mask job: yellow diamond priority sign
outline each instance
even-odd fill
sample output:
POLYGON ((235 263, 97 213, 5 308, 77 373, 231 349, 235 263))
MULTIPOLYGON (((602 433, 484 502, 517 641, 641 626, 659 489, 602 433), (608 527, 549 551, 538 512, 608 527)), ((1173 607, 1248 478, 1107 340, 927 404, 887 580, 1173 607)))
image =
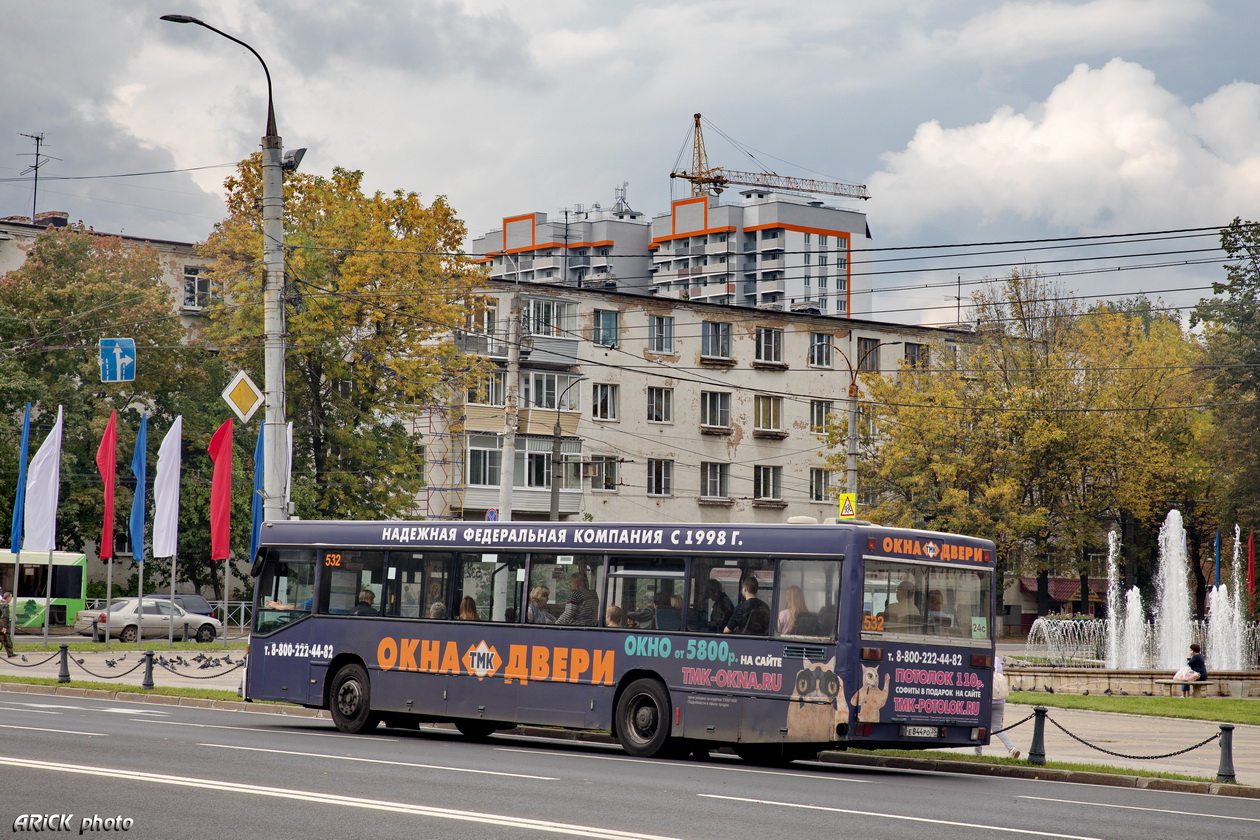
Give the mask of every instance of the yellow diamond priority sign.
POLYGON ((264 399, 263 394, 244 371, 240 371, 231 381, 222 393, 222 396, 242 423, 247 423, 259 407, 263 405, 264 399))
POLYGON ((851 519, 856 518, 856 494, 852 493, 841 493, 838 497, 839 502, 838 517, 842 519, 851 519))

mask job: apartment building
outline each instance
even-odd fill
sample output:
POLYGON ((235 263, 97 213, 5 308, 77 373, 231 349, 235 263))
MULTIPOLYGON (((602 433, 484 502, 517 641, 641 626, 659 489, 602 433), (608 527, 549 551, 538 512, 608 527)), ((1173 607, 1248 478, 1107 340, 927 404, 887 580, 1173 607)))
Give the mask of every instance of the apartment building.
POLYGON ((669 213, 655 218, 651 222, 652 290, 657 295, 696 301, 818 313, 826 316, 863 317, 871 311, 869 274, 864 257, 855 270, 853 252, 867 252, 871 241, 865 215, 858 211, 827 206, 822 201, 755 188, 739 191, 740 204, 722 204, 715 195, 674 200, 669 213))
POLYGON ((793 515, 834 516, 844 472, 831 472, 823 459, 837 451, 827 443, 827 426, 848 409, 847 391, 855 369, 894 375, 904 363, 921 365, 974 337, 966 332, 632 294, 603 290, 492 282, 493 313, 456 338, 463 350, 491 359, 495 368, 485 380, 466 384, 450 404, 430 411, 418 430, 428 453, 429 487, 418 513, 434 518, 483 519, 499 506, 510 379, 518 385, 511 503, 514 520, 548 519, 554 500, 559 518, 601 521, 776 522, 793 515), (522 341, 518 371, 509 366, 510 315, 515 296, 519 305, 522 341), (558 426, 562 466, 558 493, 552 498, 552 455, 558 426))
POLYGON ((646 292, 649 287, 651 261, 648 249, 650 223, 644 215, 631 209, 621 188, 612 209, 603 209, 597 204, 589 209, 579 206, 550 219, 546 213, 537 212, 505 217, 500 228, 477 237, 471 242, 471 253, 493 278, 510 282, 551 284, 581 288, 610 288, 633 292, 646 292))

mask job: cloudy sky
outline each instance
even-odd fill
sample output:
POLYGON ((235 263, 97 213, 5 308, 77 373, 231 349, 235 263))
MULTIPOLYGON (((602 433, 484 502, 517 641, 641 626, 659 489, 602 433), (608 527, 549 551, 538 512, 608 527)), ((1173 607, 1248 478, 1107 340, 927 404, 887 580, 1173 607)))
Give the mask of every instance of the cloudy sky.
POLYGON ((918 323, 953 321, 957 281, 965 295, 1010 264, 1034 265, 1085 296, 1149 294, 1177 306, 1192 303, 1221 272, 1213 236, 1122 237, 1132 233, 1218 227, 1236 217, 1260 219, 1260 66, 1253 47, 1260 11, 1254 0, 880 0, 675 0, 600 2, 593 0, 133 0, 123 3, 64 0, 54 5, 5 3, 0 64, 7 82, 0 106, 0 216, 31 212, 33 134, 44 136, 38 210, 62 210, 98 230, 189 241, 202 240, 223 211, 218 188, 233 163, 257 148, 265 118, 265 85, 259 64, 242 48, 202 28, 158 21, 163 13, 191 14, 251 44, 265 57, 272 74, 279 127, 287 148, 308 147, 302 170, 326 175, 335 166, 364 170, 369 188, 446 195, 475 235, 495 228, 504 215, 613 203, 614 189, 626 181, 632 207, 655 216, 687 186, 668 177, 685 148, 693 112, 703 112, 711 164, 867 184, 874 198, 862 204, 877 248, 968 247, 876 252, 871 269, 873 318, 918 323), (973 243, 1100 236, 1124 242, 1050 251, 1038 243, 977 249, 973 243), (161 170, 176 174, 93 178, 161 170))

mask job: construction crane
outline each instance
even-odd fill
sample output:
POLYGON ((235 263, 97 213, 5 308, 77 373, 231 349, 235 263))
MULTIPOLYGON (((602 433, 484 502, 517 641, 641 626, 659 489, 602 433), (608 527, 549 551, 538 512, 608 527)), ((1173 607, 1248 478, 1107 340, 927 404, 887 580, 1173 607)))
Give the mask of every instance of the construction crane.
POLYGON ((677 169, 670 174, 670 178, 682 178, 691 182, 692 197, 705 195, 709 192, 719 194, 728 186, 733 184, 839 196, 862 199, 870 199, 866 186, 830 181, 798 178, 770 173, 747 172, 709 166, 701 125, 701 114, 693 114, 694 121, 692 158, 690 171, 677 169))

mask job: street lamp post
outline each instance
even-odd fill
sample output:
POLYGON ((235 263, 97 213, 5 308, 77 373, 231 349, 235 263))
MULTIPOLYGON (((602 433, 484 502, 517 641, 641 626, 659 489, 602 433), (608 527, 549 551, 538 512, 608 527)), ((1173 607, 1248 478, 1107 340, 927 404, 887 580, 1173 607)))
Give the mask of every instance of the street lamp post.
POLYGON ((263 505, 264 519, 270 521, 286 519, 285 490, 288 459, 286 426, 285 383, 284 316, 282 297, 284 277, 283 228, 283 182, 282 141, 276 126, 270 72, 260 54, 250 45, 194 17, 173 14, 161 16, 164 21, 201 26, 248 49, 262 64, 267 83, 267 115, 265 133, 262 139, 262 200, 264 335, 264 385, 265 389, 263 505))
POLYGON ((849 400, 849 417, 847 435, 846 479, 846 494, 857 494, 857 462, 858 454, 857 439, 858 405, 859 388, 857 382, 857 378, 866 359, 880 347, 900 345, 901 341, 880 342, 869 348, 859 357, 856 365, 852 364, 843 350, 832 345, 843 358, 850 373, 850 381, 847 392, 849 400))
POLYGON ((559 493, 563 472, 561 458, 561 439, 562 431, 560 419, 560 412, 564 397, 570 389, 579 383, 585 381, 586 377, 579 377, 571 382, 563 389, 557 397, 556 406, 556 415, 553 431, 551 466, 550 511, 550 521, 559 521, 559 493))

